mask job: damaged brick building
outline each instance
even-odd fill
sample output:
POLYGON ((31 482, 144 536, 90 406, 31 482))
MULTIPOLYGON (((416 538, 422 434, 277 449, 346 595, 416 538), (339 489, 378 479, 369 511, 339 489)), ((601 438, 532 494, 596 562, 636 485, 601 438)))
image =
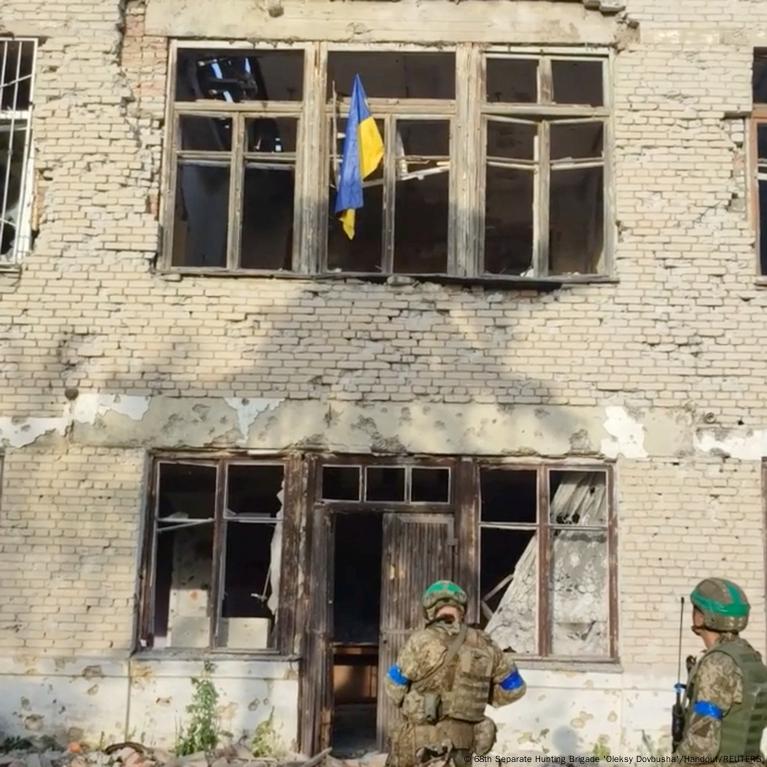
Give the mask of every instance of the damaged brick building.
MULTIPOLYGON (((171 743, 205 659, 213 661, 222 726, 237 735, 272 717, 284 745, 313 752, 332 742, 378 747, 394 713, 378 691, 382 674, 419 616, 417 594, 436 577, 454 577, 471 592, 472 617, 515 652, 531 691, 521 703, 493 714, 500 728, 497 749, 589 753, 599 744, 616 751, 667 744, 680 596, 705 574, 725 574, 742 583, 754 604, 748 639, 764 649, 764 458, 767 454, 765 287, 767 196, 767 5, 751 0, 235 0, 3 0, 0 20, 0 733, 171 743), (359 73, 386 147, 382 166, 367 182, 354 240, 345 239, 332 211, 352 78, 359 73)), ((699 649, 685 631, 684 653, 699 649)))

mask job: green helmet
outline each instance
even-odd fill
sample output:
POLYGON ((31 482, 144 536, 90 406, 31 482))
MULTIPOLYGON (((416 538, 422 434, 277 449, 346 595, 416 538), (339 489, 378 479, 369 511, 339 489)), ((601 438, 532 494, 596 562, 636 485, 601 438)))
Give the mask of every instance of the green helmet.
POLYGON ((738 632, 744 629, 748 622, 750 606, 744 592, 739 586, 729 580, 718 578, 709 578, 701 581, 695 588, 690 596, 692 602, 703 614, 705 627, 711 630, 723 632, 738 632))
POLYGON ((430 585, 425 591, 422 598, 422 604, 427 621, 432 621, 440 607, 447 605, 453 605, 458 607, 465 612, 468 598, 464 590, 456 584, 447 580, 439 580, 430 585))

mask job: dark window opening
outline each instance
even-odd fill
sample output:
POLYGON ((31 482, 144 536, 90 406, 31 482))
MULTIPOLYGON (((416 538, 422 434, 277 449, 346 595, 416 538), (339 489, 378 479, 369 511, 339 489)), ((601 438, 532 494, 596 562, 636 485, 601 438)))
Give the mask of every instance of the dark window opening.
POLYGON ((483 527, 480 531, 480 625, 490 632, 503 649, 512 649, 517 653, 535 654, 537 646, 536 628, 537 592, 537 555, 538 539, 535 530, 500 529, 483 527))
POLYGON ((564 122, 560 123, 554 122, 551 126, 551 161, 570 159, 601 158, 603 154, 603 142, 604 124, 600 122, 582 122, 578 123, 564 122))
POLYGON ((227 152, 231 151, 232 137, 232 121, 228 118, 181 115, 179 119, 180 137, 179 149, 183 150, 200 151, 227 152))
POLYGON ((366 468, 366 500, 374 502, 378 501, 405 502, 405 467, 391 467, 371 466, 366 468))
POLYGON ((603 167, 552 170, 550 196, 550 273, 555 274, 594 274, 598 272, 604 246, 604 228, 603 167))
POLYGON ((212 646, 254 650, 277 647, 276 625, 281 576, 284 468, 283 464, 206 463, 158 461, 156 468, 158 474, 156 504, 154 510, 154 553, 148 560, 154 571, 149 581, 155 585, 142 605, 145 646, 181 648, 208 648, 212 646))
POLYGON ((389 52, 350 52, 332 51, 328 53, 327 78, 328 88, 327 99, 333 99, 333 87, 338 98, 350 98, 354 76, 359 75, 368 98, 415 99, 453 99, 455 95, 455 57, 453 53, 389 52))
POLYGON ((450 470, 446 468, 423 468, 413 467, 411 471, 411 501, 416 502, 423 502, 446 503, 450 502, 450 470))
POLYGON ((322 473, 322 498, 326 500, 339 500, 360 501, 360 467, 354 466, 324 466, 322 473))
POLYGON ((172 265, 223 268, 227 263, 227 242, 230 169, 228 163, 223 165, 219 163, 201 164, 184 162, 179 164, 177 173, 172 265))
POLYGON ((488 57, 486 61, 486 97, 488 102, 525 103, 535 103, 538 99, 538 61, 533 59, 502 58, 488 57))
POLYGON ((247 101, 300 101, 303 97, 303 77, 304 51, 274 50, 243 51, 227 49, 215 50, 202 50, 186 49, 179 51, 177 64, 176 101, 193 101, 203 99, 213 99, 231 103, 247 101))
POLYGON ((381 566, 382 548, 382 519, 378 514, 336 514, 334 544, 333 634, 334 654, 333 668, 334 722, 332 741, 335 755, 345 755, 374 750, 376 742, 376 703, 378 684, 378 650, 380 623, 381 566))
POLYGON ((0 40, 0 110, 29 110, 31 103, 31 96, 35 47, 34 41, 0 40))
POLYGON ((757 51, 754 56, 753 67, 752 81, 753 103, 767 103, 767 52, 761 51, 757 51))
POLYGON ((596 107, 604 105, 603 82, 603 65, 601 61, 568 60, 552 59, 553 99, 556 104, 571 104, 588 105, 596 107))
POLYGON ((13 124, 0 122, 0 257, 10 255, 17 245, 23 210, 23 183, 26 157, 25 150, 25 143, 27 136, 28 122, 18 120, 13 124))
POLYGON ((484 271, 491 274, 506 275, 525 275, 531 272, 534 246, 534 173, 530 170, 524 170, 488 165, 486 173, 485 233, 484 271))
POLYGON ((537 520, 537 471, 483 468, 481 472, 481 522, 494 522, 535 524, 537 520))

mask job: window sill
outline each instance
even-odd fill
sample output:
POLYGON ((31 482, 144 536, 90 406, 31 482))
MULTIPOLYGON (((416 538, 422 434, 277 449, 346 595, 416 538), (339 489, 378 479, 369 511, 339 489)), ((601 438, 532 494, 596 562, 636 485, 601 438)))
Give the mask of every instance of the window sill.
POLYGON ((560 671, 571 673, 592 673, 596 672, 607 673, 623 673, 624 669, 619 659, 564 659, 527 657, 515 655, 514 659, 520 669, 560 671))
POLYGON ((8 274, 16 276, 20 275, 22 269, 20 264, 0 264, 0 274, 8 274))
POLYGON ((313 283, 331 281, 386 283, 393 286, 411 285, 426 282, 444 284, 525 290, 551 291, 568 284, 616 284, 620 281, 616 277, 608 275, 583 275, 579 274, 532 277, 493 275, 484 275, 476 277, 467 277, 438 274, 422 274, 418 275, 400 274, 388 275, 376 273, 327 272, 312 274, 283 271, 259 270, 235 270, 200 268, 177 267, 166 269, 158 269, 157 274, 164 279, 179 280, 186 276, 221 277, 234 278, 251 277, 270 279, 300 280, 313 283))
POLYGON ((130 657, 130 661, 191 661, 198 662, 207 660, 216 661, 249 661, 296 662, 301 659, 301 655, 291 654, 282 654, 276 650, 235 650, 223 648, 216 650, 189 648, 168 648, 162 649, 149 648, 135 650, 130 657))
POLYGON ((755 279, 755 284, 757 287, 761 287, 763 288, 767 287, 767 276, 760 276, 755 279))

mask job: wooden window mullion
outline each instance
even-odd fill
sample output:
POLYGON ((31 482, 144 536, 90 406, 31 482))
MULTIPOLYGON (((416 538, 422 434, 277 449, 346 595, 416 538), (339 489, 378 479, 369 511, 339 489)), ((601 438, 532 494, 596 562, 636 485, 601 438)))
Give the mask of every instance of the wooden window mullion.
POLYGON ((244 171, 245 118, 242 113, 232 114, 232 145, 230 155, 230 176, 228 222, 227 255, 227 269, 232 270, 238 269, 241 262, 240 246, 241 242, 241 226, 243 202, 242 197, 244 171))
POLYGON ((396 139, 397 123, 395 115, 388 114, 384 119, 384 162, 383 175, 384 179, 383 202, 382 262, 382 274, 391 274, 394 270, 394 256, 396 201, 396 150, 397 144, 396 139))
POLYGON ((550 532, 549 517, 550 513, 549 492, 549 470, 547 466, 542 466, 538 472, 538 519, 540 528, 539 541, 538 591, 539 608, 538 613, 538 652, 541 657, 548 657, 551 653, 551 618, 550 595, 550 532))
POLYGON ((549 272, 549 260, 550 242, 549 229, 550 213, 549 209, 551 176, 550 151, 550 125, 548 121, 542 120, 539 126, 537 144, 537 153, 536 182, 534 186, 534 252, 533 257, 534 275, 539 276, 547 276, 549 272))
POLYGON ((224 580, 226 552, 226 524, 223 513, 225 504, 227 462, 222 459, 217 464, 214 522, 213 548, 210 608, 211 623, 210 628, 210 646, 214 648, 220 646, 220 633, 222 606, 224 591, 224 580))

